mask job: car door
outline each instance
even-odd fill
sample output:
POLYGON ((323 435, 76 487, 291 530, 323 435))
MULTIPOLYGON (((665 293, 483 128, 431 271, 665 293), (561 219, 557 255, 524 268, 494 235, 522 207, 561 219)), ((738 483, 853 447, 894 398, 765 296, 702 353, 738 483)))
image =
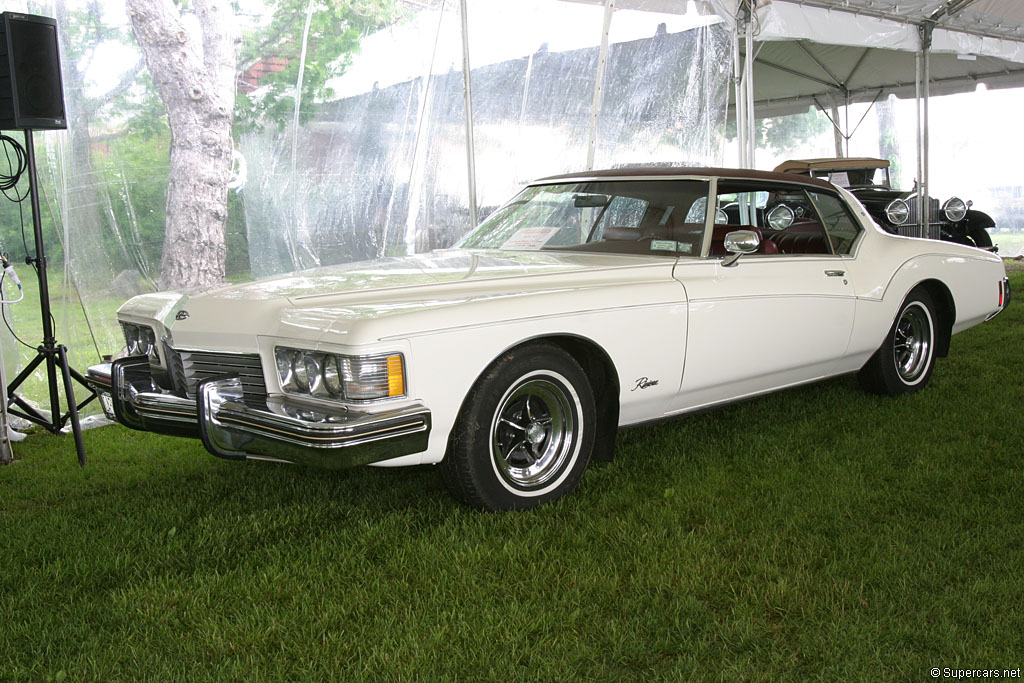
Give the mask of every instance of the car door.
POLYGON ((856 302, 849 264, 858 226, 837 196, 821 199, 829 193, 809 193, 798 187, 720 181, 717 188, 719 216, 727 222, 715 224, 705 259, 680 259, 673 273, 687 291, 689 321, 685 360, 678 401, 672 412, 680 412, 808 381, 840 372, 853 327, 856 302), (737 230, 754 230, 762 240, 758 253, 744 255, 731 266, 723 266, 725 234, 737 230), (788 209, 772 213, 781 204, 788 209))

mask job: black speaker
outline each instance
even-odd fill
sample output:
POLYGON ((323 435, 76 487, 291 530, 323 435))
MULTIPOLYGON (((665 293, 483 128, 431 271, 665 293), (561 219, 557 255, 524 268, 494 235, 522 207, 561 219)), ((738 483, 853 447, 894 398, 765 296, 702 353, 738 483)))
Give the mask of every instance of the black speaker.
POLYGON ((0 129, 67 129, 58 45, 56 20, 46 17, 4 11, 0 25, 0 129))

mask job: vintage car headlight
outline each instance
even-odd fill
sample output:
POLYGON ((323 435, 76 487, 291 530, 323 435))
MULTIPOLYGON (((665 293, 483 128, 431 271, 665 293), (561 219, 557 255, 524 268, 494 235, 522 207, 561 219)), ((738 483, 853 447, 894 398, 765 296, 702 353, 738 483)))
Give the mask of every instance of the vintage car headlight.
POLYGON ((281 387, 285 392, 325 398, 335 398, 353 401, 369 401, 405 396, 404 358, 402 354, 387 354, 368 356, 349 356, 277 346, 275 350, 275 362, 281 387))
POLYGON ((954 196, 949 199, 943 204, 942 209, 945 216, 950 222, 958 222, 963 219, 966 215, 968 208, 965 202, 959 198, 954 196))
POLYGON ((791 226, 795 219, 795 213, 792 208, 785 204, 778 204, 767 213, 767 222, 769 227, 774 230, 782 230, 791 226))
POLYGON ((901 199, 895 199, 886 206, 885 211, 886 218, 894 225, 902 225, 909 219, 910 213, 910 208, 907 202, 901 199))
POLYGON ((147 355, 151 361, 159 363, 159 350, 154 329, 148 326, 132 323, 120 322, 125 338, 128 356, 147 355))

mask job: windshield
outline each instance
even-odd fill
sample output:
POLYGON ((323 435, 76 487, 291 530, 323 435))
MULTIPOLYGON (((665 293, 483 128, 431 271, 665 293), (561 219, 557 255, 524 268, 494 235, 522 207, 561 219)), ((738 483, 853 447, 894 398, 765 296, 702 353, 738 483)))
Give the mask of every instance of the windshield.
POLYGON ((670 256, 686 255, 699 256, 704 232, 709 183, 702 180, 625 180, 621 181, 598 181, 532 186, 527 188, 507 204, 496 211, 458 244, 455 248, 522 250, 563 250, 670 256))
POLYGON ((871 187, 890 187, 889 170, 886 166, 877 168, 851 168, 832 170, 834 169, 812 169, 812 177, 823 179, 843 188, 871 187))

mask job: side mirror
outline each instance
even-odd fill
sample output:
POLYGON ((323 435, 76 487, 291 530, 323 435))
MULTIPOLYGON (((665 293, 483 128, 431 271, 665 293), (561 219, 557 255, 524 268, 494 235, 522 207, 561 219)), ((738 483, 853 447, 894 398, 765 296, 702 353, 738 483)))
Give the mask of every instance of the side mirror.
POLYGON ((729 255, 722 262, 723 267, 729 267, 734 265, 743 254, 747 254, 755 252, 760 247, 760 238, 757 232, 749 230, 737 230, 726 234, 724 240, 724 246, 729 255))

